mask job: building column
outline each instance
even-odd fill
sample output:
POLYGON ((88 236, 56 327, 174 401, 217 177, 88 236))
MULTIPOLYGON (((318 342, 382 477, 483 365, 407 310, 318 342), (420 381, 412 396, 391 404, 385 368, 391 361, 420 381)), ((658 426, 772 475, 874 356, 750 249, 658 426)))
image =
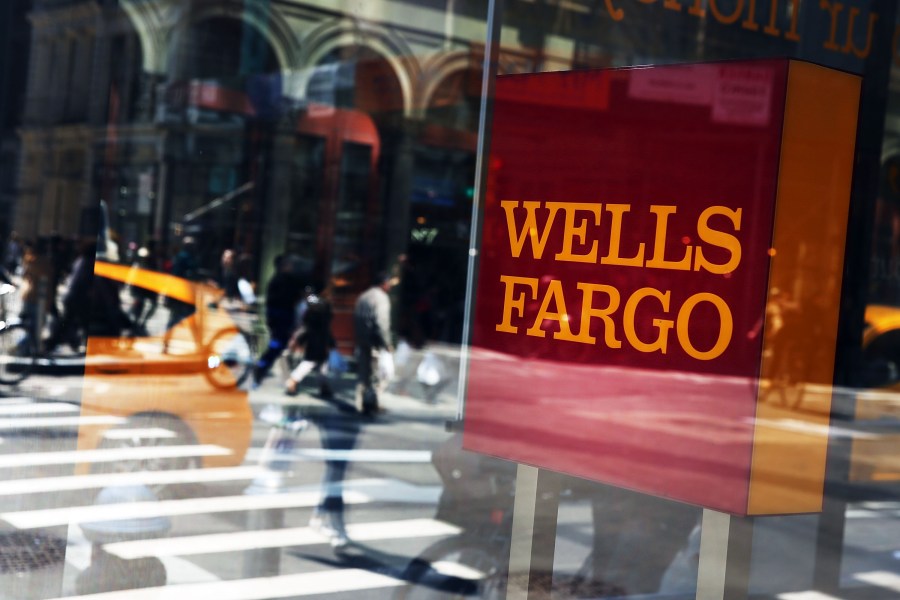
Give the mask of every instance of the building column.
POLYGON ((385 241, 384 268, 390 268, 397 264, 398 258, 406 252, 409 244, 410 228, 410 200, 413 172, 415 164, 413 148, 415 137, 415 122, 404 120, 394 141, 393 164, 390 169, 390 181, 391 185, 384 215, 384 237, 385 241))
POLYGON ((294 203, 307 200, 296 197, 296 191, 292 189, 292 160, 294 149, 294 132, 282 127, 273 136, 270 156, 266 165, 267 171, 260 174, 259 180, 265 179, 267 184, 265 209, 261 219, 259 270, 260 283, 268 281, 274 273, 273 261, 276 256, 285 252, 287 246, 290 223, 291 209, 294 203))

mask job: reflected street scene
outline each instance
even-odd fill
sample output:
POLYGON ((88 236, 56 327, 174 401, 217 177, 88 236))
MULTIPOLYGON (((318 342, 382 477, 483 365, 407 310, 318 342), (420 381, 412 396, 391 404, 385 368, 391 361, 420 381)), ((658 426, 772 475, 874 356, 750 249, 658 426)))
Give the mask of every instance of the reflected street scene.
POLYGON ((896 2, 726 2, 547 0, 6 0, 0 11, 0 600, 295 599, 652 599, 879 600, 900 597, 900 38, 896 2))

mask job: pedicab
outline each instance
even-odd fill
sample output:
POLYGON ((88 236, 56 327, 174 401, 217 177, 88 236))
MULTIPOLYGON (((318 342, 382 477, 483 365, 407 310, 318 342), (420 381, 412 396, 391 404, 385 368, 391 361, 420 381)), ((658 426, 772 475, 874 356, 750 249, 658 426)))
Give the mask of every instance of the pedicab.
POLYGON ((88 336, 86 347, 81 412, 83 424, 79 426, 78 450, 139 447, 147 454, 139 459, 111 460, 79 464, 78 472, 147 471, 240 465, 249 446, 253 421, 247 391, 239 388, 251 372, 254 355, 250 340, 222 305, 223 291, 212 284, 187 280, 169 274, 97 260, 95 267, 96 284, 114 282, 116 288, 141 289, 165 299, 164 306, 138 335, 88 336), (175 310, 181 311, 183 319, 166 318, 175 310))

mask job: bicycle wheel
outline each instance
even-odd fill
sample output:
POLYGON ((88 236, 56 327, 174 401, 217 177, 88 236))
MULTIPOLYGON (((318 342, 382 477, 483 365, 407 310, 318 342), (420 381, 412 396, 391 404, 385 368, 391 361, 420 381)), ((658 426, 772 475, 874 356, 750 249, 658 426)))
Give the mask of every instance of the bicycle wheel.
POLYGON ((252 371, 255 358, 255 350, 250 340, 244 333, 237 329, 228 329, 217 332, 206 346, 207 368, 204 373, 210 384, 219 389, 228 389, 237 387, 247 380, 252 371))
POLYGON ((28 327, 20 323, 8 325, 0 329, 0 383, 13 385, 20 382, 30 375, 37 359, 36 343, 28 327))
POLYGON ((503 600, 506 596, 506 565, 502 564, 499 556, 504 553, 474 536, 460 535, 436 542, 410 563, 404 571, 403 577, 409 584, 396 591, 395 600, 422 600, 476 598, 488 600, 503 600))

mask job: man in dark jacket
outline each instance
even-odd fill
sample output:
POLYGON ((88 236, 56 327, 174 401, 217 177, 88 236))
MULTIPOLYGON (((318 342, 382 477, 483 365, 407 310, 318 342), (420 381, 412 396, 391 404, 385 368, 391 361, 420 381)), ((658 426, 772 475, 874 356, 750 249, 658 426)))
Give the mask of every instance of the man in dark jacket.
POLYGON ((269 330, 269 344, 257 362, 254 374, 254 388, 258 386, 267 375, 272 366, 288 345, 295 326, 295 310, 304 289, 302 282, 295 272, 294 260, 290 257, 279 255, 274 262, 276 273, 268 283, 265 301, 265 311, 266 323, 269 330))

